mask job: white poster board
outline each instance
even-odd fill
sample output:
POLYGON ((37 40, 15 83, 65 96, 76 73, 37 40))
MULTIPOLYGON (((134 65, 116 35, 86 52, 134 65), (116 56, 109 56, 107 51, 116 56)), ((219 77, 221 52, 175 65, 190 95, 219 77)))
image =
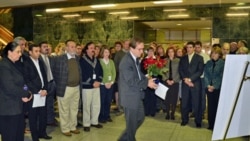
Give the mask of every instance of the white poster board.
MULTIPOLYGON (((247 61, 250 61, 250 55, 227 55, 225 65, 222 83, 219 101, 215 123, 212 138, 212 140, 222 140, 226 131, 227 125, 229 124, 230 114, 232 113, 233 105, 234 105, 243 75, 247 61)), ((231 138, 243 136, 250 135, 250 84, 250 80, 248 80, 243 82, 240 94, 232 119, 226 138, 231 138)), ((250 66, 247 71, 246 76, 250 76, 250 66)))

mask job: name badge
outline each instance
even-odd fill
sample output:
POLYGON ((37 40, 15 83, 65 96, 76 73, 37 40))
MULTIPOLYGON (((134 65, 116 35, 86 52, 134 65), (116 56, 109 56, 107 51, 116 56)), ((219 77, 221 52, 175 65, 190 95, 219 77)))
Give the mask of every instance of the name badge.
POLYGON ((111 81, 111 76, 108 76, 108 80, 111 81))
POLYGON ((96 79, 96 74, 93 74, 93 79, 96 79))

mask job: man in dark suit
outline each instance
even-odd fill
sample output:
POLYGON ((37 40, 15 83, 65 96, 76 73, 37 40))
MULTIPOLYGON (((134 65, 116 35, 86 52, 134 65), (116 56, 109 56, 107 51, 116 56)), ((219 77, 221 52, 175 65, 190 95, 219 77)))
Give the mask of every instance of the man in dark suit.
POLYGON ((155 89, 158 86, 154 83, 154 79, 149 79, 141 72, 139 59, 141 56, 143 52, 144 44, 141 39, 135 38, 131 40, 130 45, 130 50, 123 58, 119 66, 119 80, 118 80, 121 103, 124 109, 125 116, 126 122, 126 129, 119 139, 119 141, 136 141, 135 137, 136 131, 140 126, 143 123, 145 115, 144 114, 143 100, 144 96, 144 90, 148 87, 155 89))
POLYGON ((201 93, 200 95, 201 83, 200 76, 202 75, 204 66, 203 58, 199 55, 194 53, 194 43, 192 42, 188 42, 186 46, 187 51, 187 55, 183 56, 180 60, 179 69, 180 76, 183 81, 182 88, 182 104, 181 111, 182 119, 181 126, 185 126, 188 123, 189 119, 188 115, 191 108, 190 106, 191 104, 194 109, 194 111, 196 127, 199 128, 201 127, 202 118, 201 109, 201 93))
POLYGON ((54 102, 55 92, 56 88, 55 81, 54 83, 51 67, 52 63, 52 59, 53 58, 49 57, 48 43, 46 41, 42 41, 44 42, 39 43, 41 55, 40 57, 45 67, 46 73, 47 74, 48 88, 47 90, 48 94, 46 98, 47 116, 47 125, 52 126, 57 126, 56 120, 55 119, 54 102))
MULTIPOLYGON (((40 54, 40 48, 38 45, 32 44, 30 45, 29 46, 29 55, 24 62, 24 78, 29 90, 30 90, 33 95, 38 94, 42 97, 46 96, 47 94, 47 84, 48 86, 46 72, 44 66, 39 58, 40 54)), ((28 117, 29 117, 30 128, 33 141, 39 141, 39 138, 48 139, 52 139, 52 137, 48 136, 46 132, 46 106, 38 107, 33 107, 33 99, 32 101, 28 103, 29 113, 28 117)))
POLYGON ((71 132, 72 133, 74 134, 78 134, 81 132, 76 128, 77 124, 77 118, 80 96, 82 92, 82 86, 80 85, 81 81, 81 69, 79 63, 79 59, 76 55, 76 45, 75 41, 71 40, 67 40, 65 43, 66 45, 65 50, 66 48, 66 54, 61 55, 57 57, 56 57, 54 66, 52 68, 53 75, 56 85, 56 93, 58 102, 60 123, 61 131, 65 136, 72 136, 71 132))

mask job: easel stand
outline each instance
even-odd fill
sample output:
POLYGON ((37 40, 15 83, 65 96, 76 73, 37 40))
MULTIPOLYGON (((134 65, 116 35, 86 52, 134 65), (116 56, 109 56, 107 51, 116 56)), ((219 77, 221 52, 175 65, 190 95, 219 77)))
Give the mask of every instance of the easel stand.
POLYGON ((226 127, 226 130, 223 137, 223 140, 225 140, 228 133, 229 128, 231 124, 232 120, 236 107, 236 105, 237 105, 241 90, 244 82, 250 79, 250 76, 246 76, 246 75, 248 68, 250 62, 248 61, 247 60, 245 67, 243 75, 241 81, 237 94, 232 110, 230 114, 230 117, 226 127))

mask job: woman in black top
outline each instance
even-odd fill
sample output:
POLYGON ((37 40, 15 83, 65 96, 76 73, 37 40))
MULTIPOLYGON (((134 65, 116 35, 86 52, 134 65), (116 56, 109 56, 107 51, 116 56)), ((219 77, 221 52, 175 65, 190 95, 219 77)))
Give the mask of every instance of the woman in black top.
POLYGON ((24 123, 23 106, 23 102, 27 102, 31 100, 32 96, 33 95, 29 94, 27 86, 25 84, 22 73, 18 70, 15 64, 16 61, 18 61, 21 55, 21 50, 20 46, 16 43, 14 42, 10 42, 5 48, 2 55, 3 59, 0 62, 0 75, 1 73, 0 82, 0 129, 2 141, 23 141, 24 139, 24 123))

